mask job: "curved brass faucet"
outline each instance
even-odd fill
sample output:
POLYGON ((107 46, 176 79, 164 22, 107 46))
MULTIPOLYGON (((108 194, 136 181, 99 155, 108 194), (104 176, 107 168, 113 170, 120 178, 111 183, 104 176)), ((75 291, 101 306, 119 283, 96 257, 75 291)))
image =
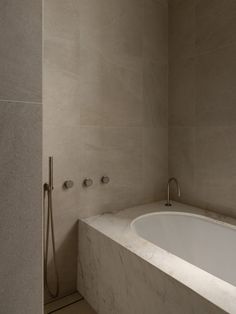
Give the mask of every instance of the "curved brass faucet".
POLYGON ((170 201, 170 185, 172 181, 174 181, 176 185, 177 189, 177 194, 179 198, 181 195, 180 185, 179 185, 178 181, 175 177, 171 177, 168 181, 167 186, 167 204, 166 202, 165 206, 172 206, 172 205, 170 201))

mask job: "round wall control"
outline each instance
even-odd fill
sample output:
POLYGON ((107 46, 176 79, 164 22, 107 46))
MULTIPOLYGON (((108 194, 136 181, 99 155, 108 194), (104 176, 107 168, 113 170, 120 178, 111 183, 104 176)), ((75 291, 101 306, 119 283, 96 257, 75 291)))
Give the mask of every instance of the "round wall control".
POLYGON ((84 178, 83 185, 83 186, 88 187, 92 186, 93 184, 93 180, 90 178, 86 178, 85 180, 84 178))
POLYGON ((108 184, 110 182, 110 178, 108 176, 104 176, 101 178, 101 182, 104 184, 108 184))
POLYGON ((74 182, 71 180, 66 180, 63 185, 63 186, 65 189, 69 189, 73 187, 74 186, 74 182))

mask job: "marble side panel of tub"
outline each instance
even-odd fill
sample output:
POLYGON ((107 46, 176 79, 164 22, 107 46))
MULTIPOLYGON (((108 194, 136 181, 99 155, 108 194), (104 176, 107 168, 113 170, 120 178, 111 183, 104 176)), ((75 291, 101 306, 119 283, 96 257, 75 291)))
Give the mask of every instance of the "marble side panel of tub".
POLYGON ((166 314, 189 314, 194 313, 221 314, 226 313, 191 290, 146 261, 84 222, 79 221, 79 238, 78 279, 77 286, 79 290, 97 312, 99 314, 155 314, 159 313, 166 314))

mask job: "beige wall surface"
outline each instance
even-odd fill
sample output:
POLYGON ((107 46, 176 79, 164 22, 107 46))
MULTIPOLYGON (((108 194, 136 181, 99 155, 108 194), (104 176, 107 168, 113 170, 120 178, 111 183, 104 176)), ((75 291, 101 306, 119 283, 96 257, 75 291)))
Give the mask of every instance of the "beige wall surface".
POLYGON ((6 314, 42 314, 42 215, 41 204, 42 160, 42 32, 42 3, 38 0, 1 0, 0 7, 0 112, 0 202, 0 246, 1 250, 0 267, 0 312, 6 314))
MULTIPOLYGON (((182 201, 235 216, 236 160, 235 136, 236 132, 235 86, 236 70, 236 2, 232 0, 169 0, 169 73, 168 68, 168 8, 166 0, 47 0, 44 5, 44 21, 43 134, 43 155, 44 181, 48 179, 47 159, 50 154, 54 156, 55 175, 54 208, 58 261, 62 296, 76 290, 77 224, 78 218, 121 209, 138 204, 163 199, 165 195, 165 184, 168 173, 168 115, 169 119, 169 175, 179 178, 182 189, 182 201), (74 188, 65 192, 61 186, 66 179, 72 179, 75 183, 74 188), (84 177, 91 177, 94 181, 93 187, 86 189, 81 185, 84 177), (102 175, 110 175, 111 183, 103 186, 99 180, 102 175)), ((0 276, 1 286, 0 302, 5 314, 11 313, 24 314, 42 312, 42 253, 41 181, 42 77, 42 2, 37 0, 7 1, 3 0, 0 5, 1 46, 0 51, 0 175, 1 185, 0 200, 1 212, 0 235, 2 252, 0 276)))
MULTIPOLYGON (((163 199, 168 168, 167 162, 168 134, 168 12, 167 1, 137 0, 114 0, 110 1, 100 0, 49 0, 45 2, 44 13, 44 121, 44 180, 47 180, 47 157, 53 154, 55 171, 54 208, 57 250, 61 289, 61 294, 68 294, 76 289, 77 230, 77 217, 94 215, 107 211, 116 211, 137 204, 163 199), (72 179, 75 183, 74 189, 66 191, 61 188, 65 179, 72 179), (84 177, 91 177, 94 181, 93 186, 87 189, 81 186, 84 177), (107 174, 111 180, 108 185, 101 185, 100 178, 107 174)), ((53 284, 53 278, 49 281, 53 284)))
POLYGON ((182 201, 190 204, 231 215, 236 217, 236 144, 235 140, 236 128, 236 91, 235 87, 236 71, 236 0, 170 0, 169 5, 169 127, 169 176, 175 176, 179 179, 182 189, 182 201))

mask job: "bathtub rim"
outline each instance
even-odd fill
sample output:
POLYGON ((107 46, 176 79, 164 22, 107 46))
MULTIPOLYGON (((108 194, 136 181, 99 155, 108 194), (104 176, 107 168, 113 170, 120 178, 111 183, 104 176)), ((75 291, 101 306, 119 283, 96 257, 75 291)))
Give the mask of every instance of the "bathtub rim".
MULTIPOLYGON (((148 203, 127 208, 114 212, 108 212, 97 215, 79 219, 79 223, 84 223, 121 245, 131 252, 144 260, 164 273, 170 278, 179 282, 188 289, 199 295, 206 300, 215 305, 226 313, 236 314, 236 287, 229 283, 207 272, 177 256, 161 248, 147 240, 141 237, 131 229, 130 225, 131 221, 138 217, 150 213, 167 212, 165 205, 166 201, 155 201, 157 202, 148 203)), ((174 201, 172 203, 171 213, 180 212, 193 214, 194 212, 198 215, 211 218, 214 220, 236 226, 236 219, 232 217, 182 203, 174 201)))

